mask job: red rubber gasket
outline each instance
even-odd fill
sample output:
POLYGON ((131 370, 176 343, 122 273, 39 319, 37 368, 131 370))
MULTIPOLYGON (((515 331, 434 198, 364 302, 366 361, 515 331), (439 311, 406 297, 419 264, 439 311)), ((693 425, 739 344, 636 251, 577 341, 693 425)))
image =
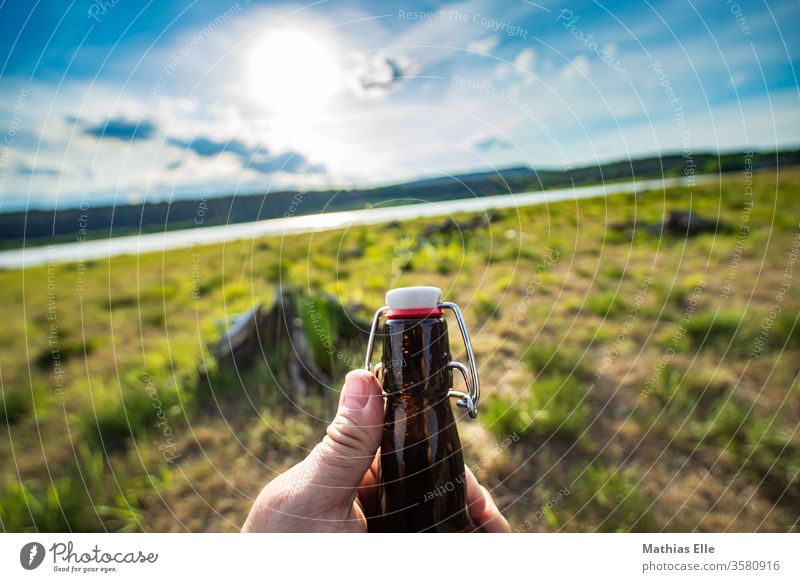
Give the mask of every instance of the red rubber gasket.
POLYGON ((386 319, 418 319, 430 317, 442 317, 443 313, 441 308, 435 307, 437 308, 423 308, 390 310, 386 315, 386 319))

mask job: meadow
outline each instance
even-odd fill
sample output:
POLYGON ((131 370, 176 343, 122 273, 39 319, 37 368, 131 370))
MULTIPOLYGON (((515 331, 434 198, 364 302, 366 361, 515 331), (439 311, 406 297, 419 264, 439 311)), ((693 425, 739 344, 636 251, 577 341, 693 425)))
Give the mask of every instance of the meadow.
MULTIPOLYGON (((800 512, 800 333, 796 262, 800 248, 800 167, 722 174, 719 183, 499 211, 487 217, 456 215, 453 223, 432 219, 175 250, 162 253, 0 272, 0 375, 5 433, 0 440, 0 523, 5 531, 237 531, 254 497, 267 481, 303 457, 320 438, 333 415, 343 374, 362 363, 367 323, 389 287, 436 284, 463 309, 471 331, 484 389, 478 420, 458 419, 467 464, 491 491, 515 531, 797 531, 800 512), (300 392, 286 372, 287 349, 265 341, 252 366, 219 366, 211 353, 233 317, 263 302, 268 308, 278 288, 288 291, 319 370, 329 379, 300 392), (659 230, 657 223, 673 209, 689 209, 725 223, 715 232, 691 237, 659 230)), ((456 359, 464 357, 452 333, 456 359)))

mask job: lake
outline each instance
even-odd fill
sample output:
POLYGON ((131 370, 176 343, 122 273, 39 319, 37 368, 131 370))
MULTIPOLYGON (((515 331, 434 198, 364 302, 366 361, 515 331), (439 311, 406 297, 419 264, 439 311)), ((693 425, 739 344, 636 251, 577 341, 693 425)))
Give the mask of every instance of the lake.
MULTIPOLYGON (((458 213, 487 211, 491 209, 513 208, 612 195, 633 194, 689 184, 690 178, 677 177, 604 184, 589 186, 528 192, 426 203, 297 216, 244 223, 134 235, 0 251, 0 269, 14 269, 46 264, 95 260, 119 255, 161 252, 172 249, 214 244, 223 242, 337 229, 358 225, 376 224, 428 217, 446 216, 458 213)), ((696 184, 720 180, 717 174, 693 177, 696 184)))

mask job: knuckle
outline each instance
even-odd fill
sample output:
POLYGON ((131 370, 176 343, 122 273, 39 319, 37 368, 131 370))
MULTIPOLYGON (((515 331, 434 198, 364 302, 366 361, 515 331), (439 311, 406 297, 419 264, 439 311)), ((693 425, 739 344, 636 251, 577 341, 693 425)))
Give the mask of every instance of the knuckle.
POLYGON ((326 433, 326 438, 329 444, 335 452, 345 455, 352 454, 361 454, 369 440, 367 431, 362 427, 355 423, 345 416, 340 414, 334 420, 328 427, 326 433))

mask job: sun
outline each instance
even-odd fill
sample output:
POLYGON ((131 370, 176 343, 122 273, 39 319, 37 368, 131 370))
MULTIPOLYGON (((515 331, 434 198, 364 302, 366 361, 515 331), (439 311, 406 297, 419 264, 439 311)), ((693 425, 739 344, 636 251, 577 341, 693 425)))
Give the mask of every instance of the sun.
POLYGON ((340 87, 341 74, 332 50, 319 40, 309 34, 292 31, 275 31, 269 33, 255 45, 250 57, 249 78, 253 97, 274 112, 285 116, 296 117, 316 114, 340 87))

